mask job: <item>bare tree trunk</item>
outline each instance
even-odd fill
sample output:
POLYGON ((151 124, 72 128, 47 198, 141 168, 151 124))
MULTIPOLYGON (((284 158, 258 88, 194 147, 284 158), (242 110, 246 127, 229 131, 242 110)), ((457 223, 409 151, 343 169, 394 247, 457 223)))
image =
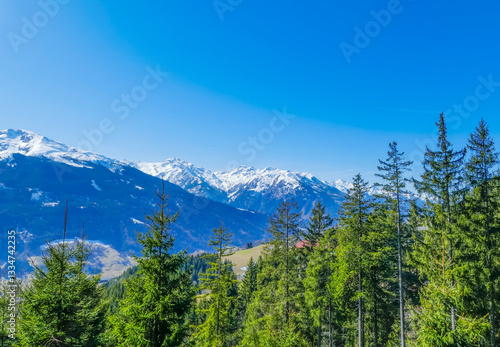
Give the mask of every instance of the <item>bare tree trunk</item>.
MULTIPOLYGON (((493 268, 493 262, 491 253, 489 253, 488 256, 488 267, 490 272, 489 277, 489 292, 490 310, 489 314, 490 326, 490 347, 496 347, 496 315, 495 294, 494 281, 493 277, 491 273, 493 268)), ((487 180, 488 176, 487 168, 485 166, 484 169, 483 180, 485 181, 484 186, 483 197, 483 201, 485 201, 486 206, 486 231, 488 243, 487 246, 488 247, 487 251, 491 252, 493 248, 490 232, 490 217, 489 192, 487 180)))
MULTIPOLYGON (((449 243, 449 255, 450 265, 451 271, 453 268, 453 249, 451 233, 451 204, 450 189, 448 185, 446 188, 446 201, 447 223, 447 231, 449 243)), ((453 305, 451 308, 451 325, 452 331, 456 331, 456 315, 455 308, 453 305)), ((451 287, 455 286, 454 285, 454 279, 452 274, 451 279, 451 287)), ((448 177, 448 171, 447 174, 448 177)))
POLYGON ((378 311, 377 300, 375 300, 374 303, 374 332, 373 330, 374 338, 374 346, 377 347, 378 347, 379 334, 378 321, 378 311))
MULTIPOLYGON (((363 306, 363 299, 361 295, 358 301, 358 347, 363 347, 365 346, 364 335, 364 327, 363 306)), ((361 294, 362 290, 362 275, 360 270, 359 275, 359 291, 361 294)))
POLYGON ((289 309, 290 311, 289 304, 289 227, 288 223, 289 211, 287 207, 286 226, 286 275, 285 273, 286 281, 286 322, 288 326, 289 324, 289 309))
POLYGON ((490 284, 489 296, 490 304, 490 318, 489 316, 490 322, 490 347, 496 347, 496 309, 494 301, 494 291, 493 284, 491 281, 490 284))
MULTIPOLYGON (((399 290, 399 294, 400 316, 400 343, 401 347, 405 347, 405 332, 404 297, 403 286, 402 263, 402 258, 401 235, 401 215, 400 198, 400 194, 398 190, 397 197, 397 212, 398 224, 397 228, 398 258, 398 268, 399 290)), ((398 186, 400 182, 396 182, 398 186)))
POLYGON ((328 316, 329 326, 329 347, 333 347, 332 334, 332 327, 331 310, 331 300, 330 298, 328 308, 328 312, 329 318, 328 316))

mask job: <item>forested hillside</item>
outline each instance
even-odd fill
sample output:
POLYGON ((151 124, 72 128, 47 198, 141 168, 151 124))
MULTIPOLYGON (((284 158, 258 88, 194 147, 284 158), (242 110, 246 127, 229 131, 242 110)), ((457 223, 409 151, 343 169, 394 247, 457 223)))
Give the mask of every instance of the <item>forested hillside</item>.
MULTIPOLYGON (((223 222, 213 227, 208 245, 212 250, 210 254, 189 257, 185 252, 173 252, 175 240, 171 233, 179 214, 170 210, 165 190, 157 192, 156 208, 147 218, 148 229, 136 236, 142 253, 136 257, 137 267, 104 285, 99 284, 100 275, 86 273, 86 265, 90 252, 85 242, 48 244, 41 266, 36 268, 31 280, 20 285, 17 293, 15 339, 9 339, 11 325, 3 324, 0 346, 193 346, 197 347, 230 346, 319 346, 498 346, 500 327, 500 188, 498 170, 499 159, 486 122, 481 121, 468 140, 466 148, 455 148, 450 142, 443 114, 437 123, 439 137, 437 143, 426 150, 422 173, 418 177, 409 170, 412 165, 396 142, 390 143, 377 168, 378 182, 368 183, 360 174, 356 175, 336 218, 332 218, 321 201, 317 201, 305 223, 303 213, 293 201, 283 201, 268 220, 269 239, 260 257, 249 261, 244 278, 238 280, 227 258, 231 256, 234 238, 223 222), (370 195, 373 183, 381 194, 370 195)), ((4 283, 1 310, 4 317, 9 316, 9 283, 4 283)))

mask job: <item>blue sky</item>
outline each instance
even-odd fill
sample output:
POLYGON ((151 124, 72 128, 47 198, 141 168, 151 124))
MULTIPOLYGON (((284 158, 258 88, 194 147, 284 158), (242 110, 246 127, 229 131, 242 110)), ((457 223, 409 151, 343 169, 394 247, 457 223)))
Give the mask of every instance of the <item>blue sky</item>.
POLYGON ((136 2, 56 0, 31 1, 3 0, 0 9, 0 128, 20 128, 34 131, 53 139, 119 159, 155 161, 178 157, 212 170, 222 170, 237 165, 269 166, 312 173, 323 179, 348 179, 358 172, 372 180, 379 158, 385 158, 389 141, 396 140, 411 159, 420 160, 423 145, 431 143, 439 113, 448 110, 450 135, 458 148, 482 117, 487 120, 496 139, 500 133, 500 56, 498 16, 500 4, 491 0, 473 4, 465 2, 398 1, 342 2, 320 0, 313 2, 226 0, 190 2, 177 0, 136 2))

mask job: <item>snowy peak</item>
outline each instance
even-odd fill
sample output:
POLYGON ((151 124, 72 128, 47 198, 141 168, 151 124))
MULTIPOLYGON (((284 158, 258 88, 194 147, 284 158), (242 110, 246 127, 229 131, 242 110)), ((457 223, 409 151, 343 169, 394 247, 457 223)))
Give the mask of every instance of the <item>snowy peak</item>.
POLYGON ((112 170, 124 165, 119 161, 110 159, 96 153, 88 152, 72 147, 63 144, 49 139, 36 133, 24 130, 17 130, 10 129, 6 130, 0 130, 0 160, 11 158, 13 154, 20 154, 25 156, 40 157, 44 157, 59 162, 73 166, 80 167, 84 167, 86 162, 94 163, 103 165, 112 170))
POLYGON ((131 163, 131 166, 133 166, 144 172, 153 176, 162 177, 167 181, 174 183, 181 186, 187 184, 191 181, 196 181, 201 184, 202 178, 209 181, 214 181, 214 184, 219 183, 217 177, 209 171, 202 168, 199 168, 190 163, 177 158, 171 158, 162 162, 150 163, 143 162, 135 163, 131 163))
POLYGON ((286 199, 293 199, 305 201, 329 200, 332 206, 337 206, 339 201, 343 198, 344 192, 327 182, 321 180, 308 173, 302 173, 268 167, 263 169, 257 169, 253 167, 240 166, 230 171, 212 172, 176 158, 172 158, 160 163, 132 163, 131 165, 148 174, 160 177, 183 188, 196 195, 205 197, 243 209, 247 209, 267 213, 273 211, 277 204, 286 199))
POLYGON ((342 192, 347 194, 350 188, 351 189, 353 186, 354 185, 350 182, 339 179, 333 182, 332 185, 342 192))
POLYGON ((17 153, 29 156, 38 156, 56 151, 68 151, 68 146, 60 145, 42 136, 35 133, 23 130, 17 130, 9 129, 0 131, 0 156, 2 159, 12 154, 17 153))
POLYGON ((224 193, 218 189, 223 183, 211 172, 202 168, 197 167, 190 163, 177 158, 171 158, 162 162, 148 163, 144 162, 132 163, 128 164, 150 175, 158 177, 183 188, 196 195, 206 197, 218 201, 224 201, 224 193))
POLYGON ((242 187, 247 187, 247 188, 257 192, 262 192, 273 187, 281 187, 284 189, 294 189, 298 187, 300 183, 307 175, 273 168, 257 169, 250 167, 239 167, 229 172, 217 172, 216 175, 223 183, 223 188, 230 194, 242 187))

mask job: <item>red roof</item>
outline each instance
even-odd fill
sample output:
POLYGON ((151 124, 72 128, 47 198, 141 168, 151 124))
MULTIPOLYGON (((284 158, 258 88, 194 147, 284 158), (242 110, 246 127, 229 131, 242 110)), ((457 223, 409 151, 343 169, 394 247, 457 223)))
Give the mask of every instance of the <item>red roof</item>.
MULTIPOLYGON (((295 246, 297 248, 302 249, 307 247, 310 248, 310 244, 309 241, 304 240, 300 240, 295 246)), ((316 242, 314 245, 314 247, 317 247, 319 244, 316 242)))

